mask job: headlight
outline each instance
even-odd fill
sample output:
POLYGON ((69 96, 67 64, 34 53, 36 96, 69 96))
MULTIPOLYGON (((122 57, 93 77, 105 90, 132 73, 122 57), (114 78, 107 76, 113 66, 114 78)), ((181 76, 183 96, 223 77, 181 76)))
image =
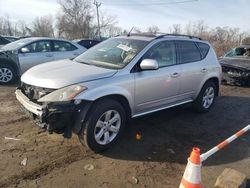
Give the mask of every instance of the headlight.
POLYGON ((78 94, 87 89, 86 87, 78 85, 73 85, 55 91, 39 99, 38 102, 57 102, 70 101, 75 98, 78 94))

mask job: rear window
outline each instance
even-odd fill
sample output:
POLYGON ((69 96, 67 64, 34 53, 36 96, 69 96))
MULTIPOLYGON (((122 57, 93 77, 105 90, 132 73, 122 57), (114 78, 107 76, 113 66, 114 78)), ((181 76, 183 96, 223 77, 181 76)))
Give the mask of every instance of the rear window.
POLYGON ((177 48, 179 53, 179 60, 181 64, 186 63, 194 62, 199 61, 202 59, 200 52, 200 51, 194 42, 188 41, 176 41, 177 48))
POLYGON ((203 43, 199 42, 195 43, 198 45, 201 51, 202 55, 202 59, 204 59, 207 55, 210 48, 208 44, 203 43))
POLYGON ((0 45, 4 45, 10 43, 10 41, 9 41, 4 38, 0 37, 0 45))

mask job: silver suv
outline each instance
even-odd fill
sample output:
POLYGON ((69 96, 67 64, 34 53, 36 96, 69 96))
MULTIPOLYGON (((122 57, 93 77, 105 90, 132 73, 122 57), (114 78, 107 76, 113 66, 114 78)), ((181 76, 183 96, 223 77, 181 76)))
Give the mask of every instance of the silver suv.
POLYGON ((121 36, 109 39, 95 46, 73 60, 61 60, 36 66, 27 71, 21 78, 22 84, 16 91, 16 97, 25 109, 30 113, 37 124, 51 132, 63 133, 65 137, 71 137, 72 132, 78 134, 81 142, 91 149, 97 152, 108 148, 118 141, 124 129, 127 120, 160 110, 183 104, 192 102, 195 109, 200 112, 207 112, 213 105, 215 98, 218 94, 221 76, 221 67, 217 60, 216 55, 211 45, 207 42, 191 36, 168 35, 152 36, 146 35, 140 36, 131 34, 127 36, 121 36))

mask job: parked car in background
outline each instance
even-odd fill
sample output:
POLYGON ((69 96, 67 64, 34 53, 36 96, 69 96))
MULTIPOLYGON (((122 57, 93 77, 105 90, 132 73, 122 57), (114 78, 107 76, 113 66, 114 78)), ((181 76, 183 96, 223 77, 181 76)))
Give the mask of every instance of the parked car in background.
POLYGON ((43 63, 61 59, 71 59, 81 54, 87 50, 83 47, 73 42, 65 40, 50 38, 43 38, 39 37, 37 38, 31 37, 29 38, 24 38, 8 44, 4 46, 0 49, 0 83, 9 83, 13 81, 22 74, 30 68, 36 65, 43 63))
POLYGON ((11 42, 13 42, 20 39, 19 37, 11 36, 3 36, 3 37, 11 42))
POLYGON ((9 43, 11 42, 7 39, 1 36, 0 37, 0 48, 9 43))
POLYGON ((226 84, 244 86, 250 86, 250 45, 242 45, 227 52, 223 57, 219 58, 219 60, 221 64, 223 73, 222 82, 226 84))
POLYGON ((0 34, 0 48, 7 44, 12 42, 19 39, 17 38, 19 37, 9 36, 1 36, 0 34))
POLYGON ((87 39, 75 39, 77 40, 72 40, 75 42, 84 47, 88 49, 101 42, 100 40, 96 40, 92 39, 93 40, 87 39))
POLYGON ((23 74, 21 78, 21 85, 16 91, 16 98, 32 116, 37 124, 51 132, 61 132, 66 137, 71 137, 72 131, 78 134, 80 141, 92 150, 97 151, 105 150, 118 141, 122 134, 127 120, 160 110, 192 102, 195 109, 199 112, 208 112, 214 103, 215 99, 219 92, 221 73, 221 67, 212 46, 207 42, 191 36, 162 35, 158 36, 150 35, 131 35, 111 38, 91 48, 81 55, 72 60, 62 60, 50 63, 46 63, 32 68, 23 74))

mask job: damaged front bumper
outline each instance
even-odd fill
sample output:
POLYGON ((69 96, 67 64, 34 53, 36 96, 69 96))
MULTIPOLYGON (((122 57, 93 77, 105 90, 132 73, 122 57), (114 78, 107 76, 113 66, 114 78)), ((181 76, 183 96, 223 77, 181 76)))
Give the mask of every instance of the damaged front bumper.
POLYGON ((21 103, 23 108, 32 118, 37 125, 43 128, 45 128, 51 133, 55 132, 58 133, 63 133, 65 137, 69 138, 72 136, 72 132, 79 133, 80 131, 88 110, 89 110, 91 102, 85 100, 84 103, 76 104, 72 102, 46 103, 38 104, 32 101, 23 93, 21 89, 17 89, 15 93, 17 100, 21 103))
POLYGON ((33 102, 29 100, 29 98, 24 95, 21 90, 17 89, 15 93, 16 95, 17 100, 22 104, 24 108, 28 110, 30 112, 41 118, 43 116, 44 112, 44 107, 33 102))
POLYGON ((222 66, 222 83, 231 85, 242 86, 250 86, 250 71, 246 70, 239 69, 232 67, 222 66))

